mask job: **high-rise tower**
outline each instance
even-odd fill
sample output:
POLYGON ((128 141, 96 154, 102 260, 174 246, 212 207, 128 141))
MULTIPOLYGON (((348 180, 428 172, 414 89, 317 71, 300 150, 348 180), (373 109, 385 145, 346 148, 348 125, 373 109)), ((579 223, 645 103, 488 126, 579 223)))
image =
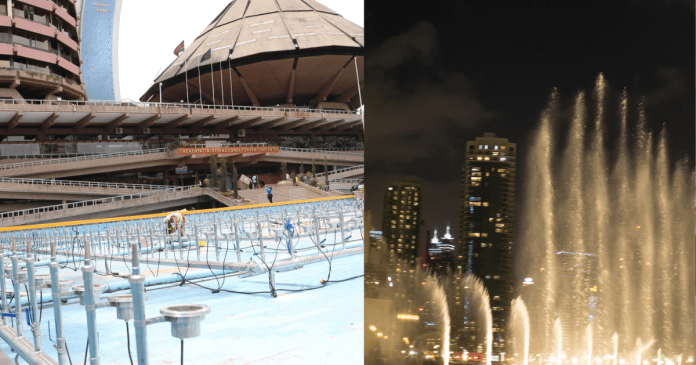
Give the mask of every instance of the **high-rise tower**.
POLYGON ((421 212, 421 187, 416 178, 407 178, 389 185, 384 197, 383 220, 383 237, 388 244, 390 255, 390 266, 401 267, 406 270, 415 268, 418 261, 418 242, 420 238, 421 212))
POLYGON ((107 0, 91 1, 77 0, 77 6, 81 19, 79 30, 82 42, 83 67, 83 75, 88 99, 97 100, 120 100, 120 91, 118 65, 118 41, 121 6, 122 0, 107 0))
POLYGON ((459 239, 457 258, 457 266, 468 274, 476 275, 483 281, 490 295, 490 302, 493 312, 494 351, 499 352, 504 348, 506 322, 509 318, 514 284, 512 258, 515 224, 514 214, 515 198, 515 162, 516 144, 508 142, 506 138, 497 138, 491 133, 487 133, 466 144, 466 161, 463 169, 459 239))

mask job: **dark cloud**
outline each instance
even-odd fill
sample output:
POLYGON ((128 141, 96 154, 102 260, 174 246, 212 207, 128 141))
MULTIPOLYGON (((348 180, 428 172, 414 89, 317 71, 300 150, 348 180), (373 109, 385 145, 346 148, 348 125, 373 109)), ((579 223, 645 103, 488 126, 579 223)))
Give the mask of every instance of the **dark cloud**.
POLYGON ((658 88, 646 96, 646 104, 653 106, 658 105, 675 98, 681 98, 687 95, 690 95, 690 89, 687 81, 689 77, 687 73, 679 69, 672 67, 664 67, 658 69, 655 76, 658 83, 658 88))
POLYGON ((458 147, 465 132, 476 126, 499 117, 497 113, 488 110, 476 99, 474 82, 463 74, 437 68, 438 58, 436 53, 437 33, 429 22, 420 22, 402 34, 388 39, 368 56, 367 70, 370 82, 365 96, 370 102, 370 118, 375 121, 368 128, 368 149, 366 158, 369 166, 393 174, 406 174, 417 166, 420 174, 435 180, 450 179, 455 176, 438 174, 461 164, 458 147), (404 83, 393 77, 395 73, 405 73, 412 76, 404 83), (370 147, 377 147, 371 154, 370 147))

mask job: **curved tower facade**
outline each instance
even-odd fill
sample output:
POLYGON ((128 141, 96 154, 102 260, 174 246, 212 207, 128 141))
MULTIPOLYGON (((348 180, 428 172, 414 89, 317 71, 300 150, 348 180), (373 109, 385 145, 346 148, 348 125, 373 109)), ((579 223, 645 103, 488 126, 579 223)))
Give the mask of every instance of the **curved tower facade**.
POLYGON ((77 27, 78 19, 74 0, 0 0, 0 99, 52 99, 79 100, 85 98, 85 90, 83 86, 80 67, 80 51, 77 27))
POLYGON ((93 100, 120 100, 120 91, 118 67, 118 40, 121 5, 122 0, 108 0, 90 1, 78 0, 78 6, 81 16, 80 32, 82 43, 82 53, 84 61, 82 66, 85 85, 88 99, 93 100))

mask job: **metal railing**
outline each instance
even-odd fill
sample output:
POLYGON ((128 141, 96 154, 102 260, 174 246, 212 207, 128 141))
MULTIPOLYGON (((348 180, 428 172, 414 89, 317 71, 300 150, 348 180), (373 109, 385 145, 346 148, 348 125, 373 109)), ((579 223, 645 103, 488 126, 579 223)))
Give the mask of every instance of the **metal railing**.
POLYGON ((329 179, 329 182, 332 183, 338 183, 357 184, 361 183, 365 180, 361 179, 329 179))
POLYGON ((176 146, 179 148, 208 148, 231 147, 266 147, 268 143, 213 143, 211 144, 188 144, 181 146, 176 146))
POLYGON ((280 151, 291 152, 317 153, 321 154, 338 155, 345 155, 364 156, 364 153, 361 153, 353 151, 332 151, 313 149, 292 148, 286 147, 279 147, 280 151))
POLYGON ((350 147, 346 148, 316 148, 316 150, 327 151, 364 151, 364 147, 350 147))
POLYGON ((0 160, 19 159, 44 159, 67 158, 78 157, 91 156, 99 153, 59 153, 57 154, 35 154, 13 155, 0 155, 0 160))
POLYGON ((195 186, 185 186, 183 187, 172 187, 165 189, 135 194, 118 196, 91 200, 81 201, 70 203, 41 207, 22 210, 0 213, 0 219, 50 212, 67 209, 91 206, 116 202, 136 199, 183 191, 191 188, 195 186))
MULTIPOLYGON (((329 176, 332 175, 336 174, 353 170, 362 169, 364 168, 364 165, 358 165, 346 168, 329 171, 328 174, 329 176)), ((321 172, 323 173, 319 173, 315 174, 315 177, 325 176, 325 173, 321 172)))
MULTIPOLYGON (((340 149, 333 150, 329 149, 296 148, 286 147, 279 147, 279 151, 296 152, 317 153, 328 154, 332 154, 364 156, 364 150, 340 149), (356 151, 363 151, 362 153, 356 151)), ((185 146, 180 146, 177 148, 207 148, 230 147, 267 147, 268 143, 220 143, 218 144, 189 144, 185 146)))
POLYGON ((299 113, 293 116, 302 116, 302 113, 324 113, 354 115, 360 115, 359 111, 330 110, 305 108, 267 107, 223 105, 194 104, 188 103, 167 103, 127 101, 91 100, 87 101, 69 100, 63 100, 59 101, 55 100, 23 99, 24 100, 10 99, 5 100, 0 100, 0 104, 19 104, 42 105, 73 105, 80 106, 91 105, 114 106, 123 106, 145 108, 153 108, 151 107, 164 108, 212 109, 225 110, 252 111, 275 111, 280 112, 299 113))
POLYGON ((120 183, 99 182, 81 181, 58 180, 38 179, 10 178, 4 178, 0 177, 0 183, 15 183, 39 185, 66 186, 98 187, 109 188, 145 189, 154 190, 162 190, 172 188, 171 186, 163 185, 136 184, 120 183))
POLYGON ((165 152, 169 151, 169 148, 159 148, 157 149, 145 150, 137 151, 121 152, 97 154, 93 155, 68 158, 55 159, 35 161, 20 163, 0 165, 0 170, 10 169, 14 168, 35 166, 42 165, 47 165, 60 163, 80 161, 100 159, 116 157, 142 155, 165 152))

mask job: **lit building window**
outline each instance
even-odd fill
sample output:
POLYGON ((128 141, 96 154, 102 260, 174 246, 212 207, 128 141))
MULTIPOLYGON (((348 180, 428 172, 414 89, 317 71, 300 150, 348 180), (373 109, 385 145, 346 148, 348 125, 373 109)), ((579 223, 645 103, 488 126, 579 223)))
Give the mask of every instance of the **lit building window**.
POLYGON ((488 206, 489 203, 487 202, 483 202, 482 205, 484 206, 488 206))

